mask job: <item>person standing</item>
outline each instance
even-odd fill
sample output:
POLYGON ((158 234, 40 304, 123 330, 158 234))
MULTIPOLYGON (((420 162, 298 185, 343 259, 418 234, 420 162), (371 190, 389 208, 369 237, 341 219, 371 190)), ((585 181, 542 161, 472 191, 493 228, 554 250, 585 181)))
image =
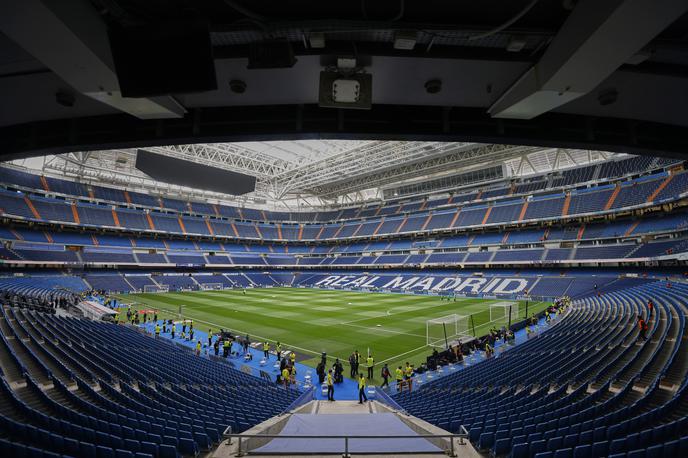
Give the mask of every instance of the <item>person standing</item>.
POLYGON ((642 316, 639 316, 638 319, 639 335, 639 339, 642 339, 644 342, 646 339, 646 333, 648 329, 647 323, 645 321, 642 316))
POLYGON ((211 329, 208 329, 208 347, 211 347, 212 345, 212 333, 211 329))
POLYGON ((200 356, 201 352, 202 343, 199 339, 196 345, 196 356, 200 356))
POLYGON ((647 305, 648 305, 649 313, 648 318, 651 318, 653 314, 654 303, 650 298, 647 305))
POLYGON ((350 377, 353 378, 355 377, 356 371, 355 372, 356 366, 355 353, 352 353, 349 358, 350 370, 350 377))
POLYGON ((276 344, 276 349, 277 361, 280 361, 281 359, 281 355, 282 347, 280 342, 278 340, 276 344))
POLYGON ((332 369, 331 368, 328 372, 327 377, 327 391, 328 401, 335 401, 334 396, 334 382, 332 373, 332 369))
POLYGON ((171 337, 173 341, 175 338, 175 331, 176 331, 175 327, 176 327, 174 323, 172 323, 171 326, 171 337))
POLYGON ((399 366, 395 371, 395 377, 397 384, 397 391, 400 392, 402 391, 403 381, 403 375, 404 373, 402 369, 402 366, 399 366))
POLYGON ((353 378, 354 377, 358 374, 358 370, 360 365, 360 360, 361 358, 359 353, 358 350, 355 350, 354 354, 355 366, 353 378))
POLYGON ((391 375, 387 364, 385 364, 381 371, 381 377, 383 378, 383 382, 381 386, 379 387, 383 388, 385 387, 389 387, 388 380, 390 376, 391 375))
POLYGON ((269 358, 269 351, 270 345, 269 347, 269 342, 265 341, 264 340, 263 347, 263 351, 265 360, 268 360, 269 358))
POLYGON ((159 338, 160 332, 160 327, 156 322, 155 329, 155 337, 158 338, 159 338))
POLYGON ((289 387, 290 379, 290 371, 288 367, 285 367, 282 371, 282 380, 286 389, 290 388, 289 387))
POLYGON ((373 379, 374 359, 372 355, 373 354, 369 354, 366 360, 367 374, 369 380, 373 379))
POLYGON ((363 404, 364 400, 366 402, 368 401, 367 397, 365 393, 366 380, 361 372, 359 375, 358 383, 359 393, 359 404, 363 404))
POLYGON ((225 339, 223 343, 223 357, 226 358, 228 357, 230 350, 230 343, 229 339, 225 339))

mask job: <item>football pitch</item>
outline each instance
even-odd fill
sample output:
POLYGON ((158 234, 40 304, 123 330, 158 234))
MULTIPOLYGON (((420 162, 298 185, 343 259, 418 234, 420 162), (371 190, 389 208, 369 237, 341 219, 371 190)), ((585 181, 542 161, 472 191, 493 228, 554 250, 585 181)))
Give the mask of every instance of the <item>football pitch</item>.
MULTIPOLYGON (((490 321, 489 304, 505 301, 457 297, 455 301, 427 295, 374 293, 285 287, 281 288, 258 288, 235 290, 130 294, 117 297, 124 303, 133 303, 136 309, 154 309, 159 311, 159 319, 178 318, 181 304, 184 319, 193 319, 197 329, 205 331, 209 328, 216 333, 220 327, 242 335, 249 334, 252 342, 268 340, 272 343, 280 341, 284 349, 294 350, 298 356, 298 361, 314 367, 319 361, 321 352, 326 352, 329 358, 341 358, 348 375, 348 356, 356 349, 365 356, 369 350, 374 356, 378 369, 384 362, 393 367, 407 361, 418 366, 433 350, 426 345, 426 320, 455 314, 474 317, 468 333, 478 336, 486 334, 492 326, 499 328, 505 324, 504 320, 490 321)), ((542 311, 549 303, 529 303, 528 315, 542 311)), ((525 318, 526 304, 522 300, 519 304, 519 318, 525 318)))

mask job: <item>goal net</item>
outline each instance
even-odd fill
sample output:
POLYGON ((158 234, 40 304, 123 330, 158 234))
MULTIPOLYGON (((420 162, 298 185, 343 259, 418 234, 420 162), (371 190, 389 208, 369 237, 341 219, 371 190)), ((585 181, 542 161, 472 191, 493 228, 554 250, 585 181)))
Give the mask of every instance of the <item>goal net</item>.
POLYGON ((519 314, 518 302, 500 302, 489 305, 490 315, 490 322, 508 325, 517 321, 519 314))
POLYGON ((200 285, 200 289, 205 291, 214 290, 222 290, 225 286, 221 283, 203 283, 200 285))
POLYGON ((169 285, 144 285, 143 289, 144 293, 165 293, 169 292, 169 285))
POLYGON ((469 316, 453 314, 432 319, 426 321, 426 343, 428 346, 445 348, 447 345, 459 340, 463 337, 469 337, 469 316))

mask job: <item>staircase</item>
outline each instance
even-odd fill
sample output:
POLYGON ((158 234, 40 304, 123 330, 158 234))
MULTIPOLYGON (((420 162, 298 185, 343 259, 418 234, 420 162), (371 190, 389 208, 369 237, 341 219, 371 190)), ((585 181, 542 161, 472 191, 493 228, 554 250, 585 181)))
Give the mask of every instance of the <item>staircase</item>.
POLYGON ((276 457, 284 457, 302 455, 325 455, 354 456, 365 455, 370 458, 388 456, 439 457, 454 450, 454 456, 476 458, 481 456, 469 442, 454 438, 452 445, 449 438, 435 437, 449 434, 448 432, 412 416, 398 412, 377 401, 360 404, 356 401, 312 401, 285 415, 274 417, 243 433, 247 435, 265 434, 278 436, 274 438, 243 438, 224 449, 219 449, 213 456, 222 457, 238 456, 240 442, 242 453, 269 454, 276 457), (371 439, 364 438, 371 435, 371 439))

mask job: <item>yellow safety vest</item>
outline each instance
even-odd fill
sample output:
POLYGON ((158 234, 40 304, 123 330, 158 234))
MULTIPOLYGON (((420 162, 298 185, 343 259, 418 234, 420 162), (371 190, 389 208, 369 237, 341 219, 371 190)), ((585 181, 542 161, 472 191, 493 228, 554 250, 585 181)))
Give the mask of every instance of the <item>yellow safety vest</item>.
POLYGON ((373 357, 368 357, 367 360, 367 367, 370 368, 374 366, 374 361, 373 357))
POLYGON ((333 381, 332 376, 329 372, 327 375, 327 384, 328 386, 332 386, 333 385, 333 381))
POLYGON ((223 344, 224 349, 225 348, 227 348, 231 345, 230 344, 229 340, 225 340, 223 344))
POLYGON ((292 363, 294 362, 296 357, 294 353, 292 352, 290 356, 290 359, 292 363))
POLYGON ((263 345, 263 349, 264 351, 268 351, 269 349, 269 343, 264 343, 263 345))
POLYGON ((361 389, 365 388, 365 379, 366 378, 363 377, 359 378, 358 385, 359 389, 361 389))
POLYGON ((403 378, 403 371, 400 369, 398 368, 395 370, 396 380, 402 380, 403 378))
POLYGON ((160 326, 156 326, 155 329, 155 333, 158 334, 160 333, 160 326))
POLYGON ((201 349, 201 344, 199 343, 197 343, 196 348, 199 352, 201 349))
POLYGON ((413 374, 413 370, 410 365, 405 368, 405 372, 408 377, 411 377, 413 374))
POLYGON ((285 368, 282 372, 282 375, 283 381, 286 380, 288 380, 290 375, 289 370, 285 368))

